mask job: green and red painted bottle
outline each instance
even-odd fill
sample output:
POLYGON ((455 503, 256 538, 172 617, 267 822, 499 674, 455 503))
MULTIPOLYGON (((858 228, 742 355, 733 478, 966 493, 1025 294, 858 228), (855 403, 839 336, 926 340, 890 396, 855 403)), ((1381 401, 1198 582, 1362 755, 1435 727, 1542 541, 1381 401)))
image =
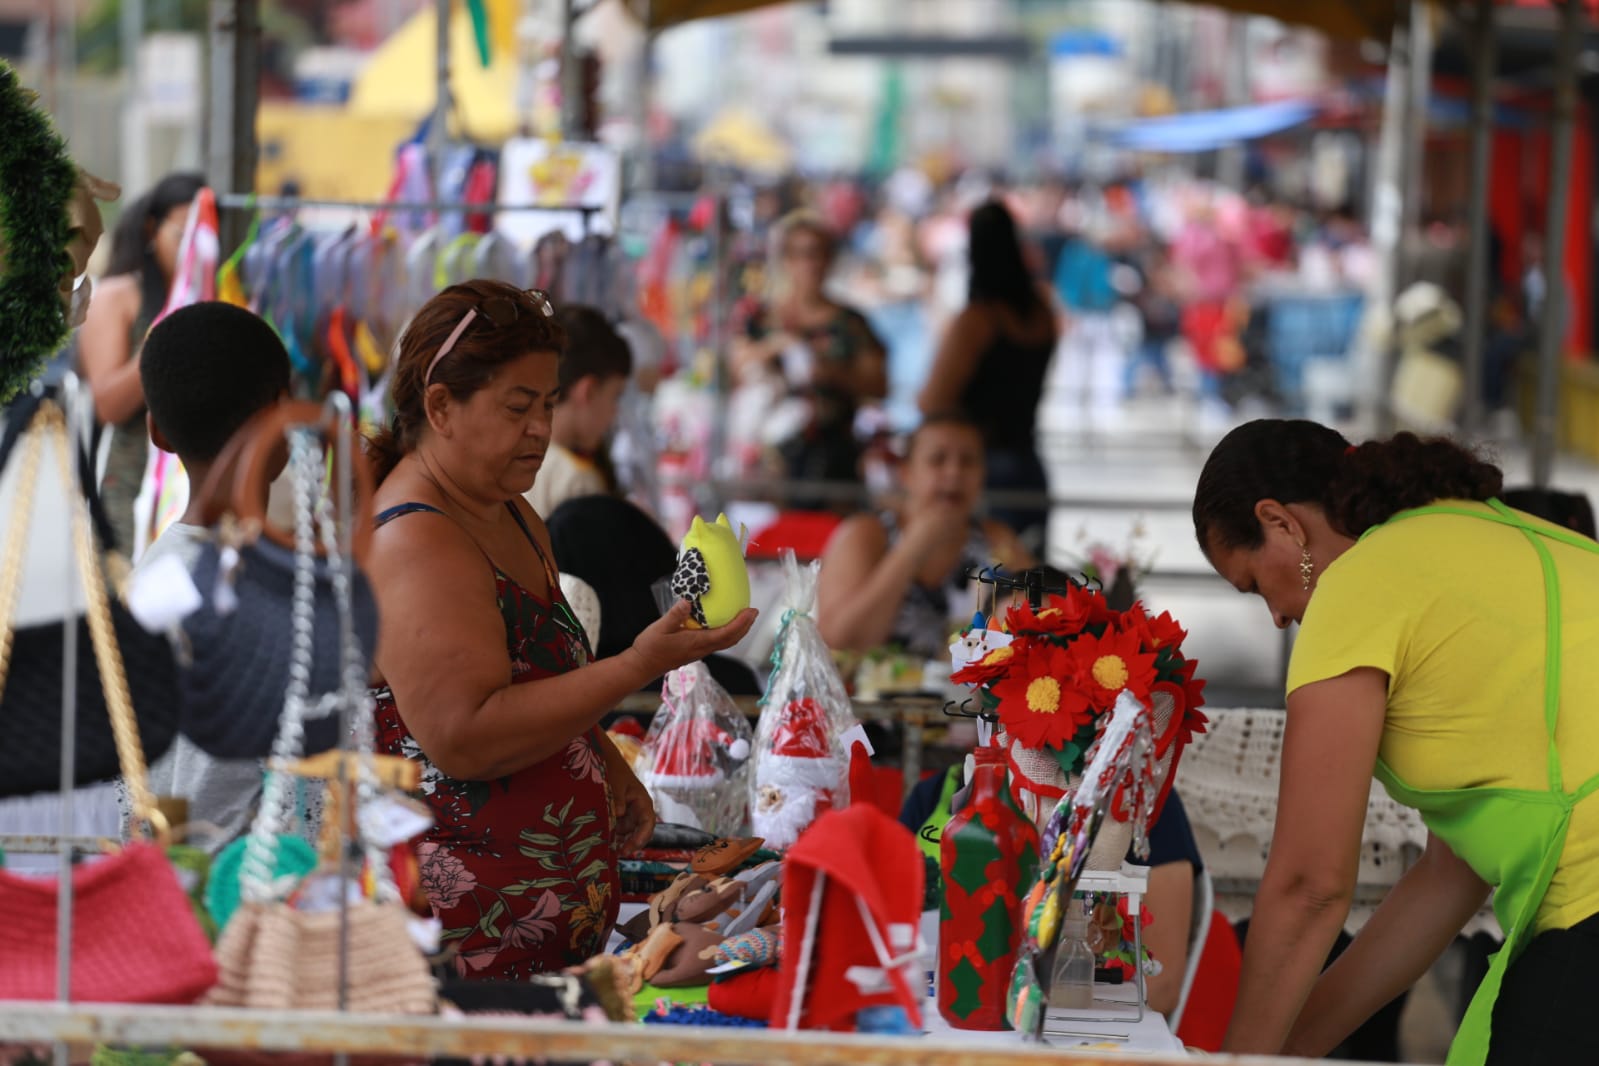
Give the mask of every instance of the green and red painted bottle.
POLYGON ((940 847, 943 886, 938 952, 938 1005, 941 1015, 954 1028, 972 1030, 1007 1030, 1005 1001, 1023 931, 1020 926, 1021 899, 1030 888, 1039 867, 1039 836, 1036 828, 1017 805, 1008 786, 1006 756, 995 747, 977 750, 969 801, 945 826, 940 847))

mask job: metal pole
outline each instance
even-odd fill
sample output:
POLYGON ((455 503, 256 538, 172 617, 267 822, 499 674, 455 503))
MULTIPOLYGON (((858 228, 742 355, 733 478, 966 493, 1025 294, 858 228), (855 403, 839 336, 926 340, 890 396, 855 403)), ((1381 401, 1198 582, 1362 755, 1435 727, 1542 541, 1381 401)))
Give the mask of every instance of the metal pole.
POLYGON ((123 96, 121 112, 120 177, 129 195, 135 195, 148 184, 148 151, 141 127, 141 82, 139 64, 141 43, 145 19, 143 0, 120 0, 120 36, 123 67, 123 96))
POLYGON ((1405 267, 1400 290, 1415 277, 1422 219, 1421 210, 1424 197, 1424 165, 1433 50, 1432 6, 1428 0, 1412 0, 1410 7, 1411 32, 1410 37, 1409 91, 1407 97, 1405 152, 1406 158, 1403 210, 1404 224, 1401 234, 1402 245, 1406 250, 1405 267))
MULTIPOLYGON (((78 629, 71 607, 78 579, 76 551, 68 551, 63 600, 69 607, 63 630, 63 672, 62 676, 59 838, 58 842, 57 977, 56 998, 64 1004, 71 1001, 71 978, 74 893, 73 874, 73 796, 76 785, 76 729, 78 629)), ((68 420, 62 439, 49 445, 69 449, 77 439, 75 391, 71 387, 62 390, 62 406, 68 420)), ((73 528, 81 519, 77 484, 68 483, 69 525, 73 528)), ((52 1047, 56 1066, 66 1066, 69 1058, 67 1043, 57 1040, 52 1047)), ((64 465, 72 466, 69 452, 62 457, 64 465)), ((74 527, 69 534, 76 546, 76 532, 74 527)))
POLYGON ((1563 265, 1573 149, 1573 134, 1578 92, 1576 63, 1582 10, 1576 0, 1562 0, 1561 23, 1557 46, 1544 269, 1545 298, 1540 323, 1540 352, 1532 469, 1533 486, 1541 489, 1549 486, 1557 442, 1560 362, 1564 339, 1565 302, 1563 265))
MULTIPOLYGON (((256 127, 259 98, 260 62, 260 0, 211 0, 209 28, 209 80, 206 168, 210 186, 220 194, 248 194, 254 190, 258 153, 256 127)), ((219 218, 221 254, 225 257, 242 242, 250 221, 243 214, 219 218)))
POLYGON ((76 71, 76 13, 65 0, 56 0, 53 10, 57 11, 53 46, 56 56, 52 93, 55 99, 52 111, 57 129, 70 141, 75 133, 75 116, 72 90, 76 71))
POLYGON ((428 149, 432 168, 435 199, 443 199, 439 191, 443 188, 445 169, 445 153, 449 135, 448 126, 453 107, 451 84, 451 38, 452 0, 435 0, 436 36, 435 62, 436 94, 435 106, 429 130, 428 149))
POLYGON ((1468 436, 1481 431, 1485 415, 1483 392, 1487 312, 1489 293, 1489 249, 1488 200, 1490 185, 1490 151, 1493 137, 1496 48, 1493 0, 1478 0, 1472 23, 1472 122, 1470 152, 1469 235, 1465 308, 1464 366, 1466 382, 1466 398, 1462 428, 1468 436))
POLYGON ((561 132, 563 140, 574 141, 582 138, 583 74, 581 67, 581 56, 576 46, 575 31, 577 16, 575 0, 562 0, 562 21, 559 51, 559 72, 561 99, 561 132))
POLYGON ((653 190, 655 182, 654 167, 654 147, 651 135, 651 116, 654 99, 652 71, 656 44, 656 34, 651 24, 653 12, 651 0, 643 0, 642 15, 644 23, 644 35, 640 46, 634 96, 636 111, 636 164, 633 187, 638 190, 647 191, 653 190))
MULTIPOLYGON (((1393 305, 1403 271, 1403 259, 1405 102, 1409 89, 1410 35, 1408 26, 1401 20, 1394 25, 1389 50, 1383 112, 1372 194, 1371 230, 1380 265, 1370 296, 1372 307, 1386 320, 1391 319, 1393 305)), ((1393 421, 1388 399, 1392 346, 1390 340, 1362 347, 1364 421, 1381 436, 1391 433, 1393 421)))

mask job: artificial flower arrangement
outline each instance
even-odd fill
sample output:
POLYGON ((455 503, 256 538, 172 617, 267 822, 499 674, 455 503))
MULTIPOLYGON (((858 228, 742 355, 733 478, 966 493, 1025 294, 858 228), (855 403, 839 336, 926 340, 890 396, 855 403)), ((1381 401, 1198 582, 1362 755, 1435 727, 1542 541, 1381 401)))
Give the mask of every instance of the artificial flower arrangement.
MULTIPOLYGON (((951 676, 954 683, 974 686, 979 708, 997 717, 1012 771, 1012 786, 1024 810, 1036 820, 1046 818, 1085 766, 1086 758, 1119 695, 1127 690, 1156 712, 1155 749, 1166 779, 1158 785, 1157 811, 1164 800, 1179 753, 1196 732, 1204 732, 1207 719, 1201 711, 1204 681, 1195 678, 1197 663, 1181 653, 1186 633, 1168 612, 1152 618, 1138 602, 1126 611, 1113 611, 1102 594, 1073 584, 1064 595, 1053 595, 1038 609, 1025 604, 1010 607, 1006 620, 1009 641, 988 639, 989 650, 951 676)), ((1114 819, 1126 823, 1132 816, 1118 797, 1110 809, 1114 819)))
POLYGON ((1076 538, 1079 545, 1078 565, 1085 576, 1098 583, 1108 594, 1125 588, 1129 602, 1138 584, 1152 571, 1155 558, 1154 551, 1144 552, 1142 545, 1147 538, 1147 529, 1141 517, 1133 523, 1126 541, 1119 549, 1101 541, 1091 540, 1086 525, 1080 528, 1076 538))

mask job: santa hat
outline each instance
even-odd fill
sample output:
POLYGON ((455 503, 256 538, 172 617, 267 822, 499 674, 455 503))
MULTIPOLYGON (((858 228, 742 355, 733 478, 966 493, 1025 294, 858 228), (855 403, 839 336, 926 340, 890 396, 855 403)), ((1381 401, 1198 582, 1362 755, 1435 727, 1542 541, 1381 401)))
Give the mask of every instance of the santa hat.
POLYGON ((641 778, 647 788, 705 789, 714 787, 725 781, 726 775, 716 761, 715 753, 718 748, 725 748, 734 759, 742 759, 748 756, 749 742, 741 738, 737 739, 711 722, 700 718, 683 718, 666 726, 652 745, 650 767, 641 778))
POLYGON ((771 740, 771 750, 760 760, 758 778, 760 784, 799 784, 821 789, 832 789, 840 785, 844 767, 833 755, 826 711, 818 701, 809 697, 791 701, 784 706, 771 740))

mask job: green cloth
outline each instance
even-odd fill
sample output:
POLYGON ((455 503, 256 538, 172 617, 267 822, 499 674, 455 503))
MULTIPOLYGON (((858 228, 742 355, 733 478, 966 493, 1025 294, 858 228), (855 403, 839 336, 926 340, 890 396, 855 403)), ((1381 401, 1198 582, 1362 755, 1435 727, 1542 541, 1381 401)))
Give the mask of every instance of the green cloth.
POLYGON ((676 1005, 683 1006, 708 1006, 709 987, 664 989, 646 984, 634 998, 635 1012, 641 1017, 653 1012, 659 1000, 665 999, 676 1005))
POLYGON ((961 782, 961 768, 957 766, 947 769, 937 806, 924 822, 917 834, 918 844, 924 854, 937 863, 940 859, 942 831, 952 817, 952 802, 961 782))
POLYGON ((1545 791, 1507 788, 1419 789, 1408 786, 1379 758, 1375 772, 1395 801, 1418 810, 1427 827, 1488 884, 1496 886, 1493 906, 1505 939, 1469 1006, 1448 1053, 1448 1066, 1481 1066, 1490 1047, 1492 1011, 1507 968, 1524 947, 1563 851, 1573 808, 1599 791, 1599 775, 1569 791, 1564 787, 1556 741, 1562 661, 1562 610, 1558 576, 1544 537, 1599 555, 1599 544, 1572 533, 1535 526, 1497 500, 1491 500, 1492 515, 1446 505, 1427 506, 1398 514, 1390 522, 1427 514, 1459 515, 1519 528, 1541 560, 1546 602, 1545 720, 1549 753, 1549 787, 1545 791))
MULTIPOLYGON (((218 930, 224 929, 240 904, 242 865, 250 837, 246 836, 231 843, 214 859, 204 894, 204 902, 218 930)), ((314 848, 301 837, 291 834, 278 836, 273 879, 289 876, 301 879, 313 872, 318 864, 318 856, 314 848)))

